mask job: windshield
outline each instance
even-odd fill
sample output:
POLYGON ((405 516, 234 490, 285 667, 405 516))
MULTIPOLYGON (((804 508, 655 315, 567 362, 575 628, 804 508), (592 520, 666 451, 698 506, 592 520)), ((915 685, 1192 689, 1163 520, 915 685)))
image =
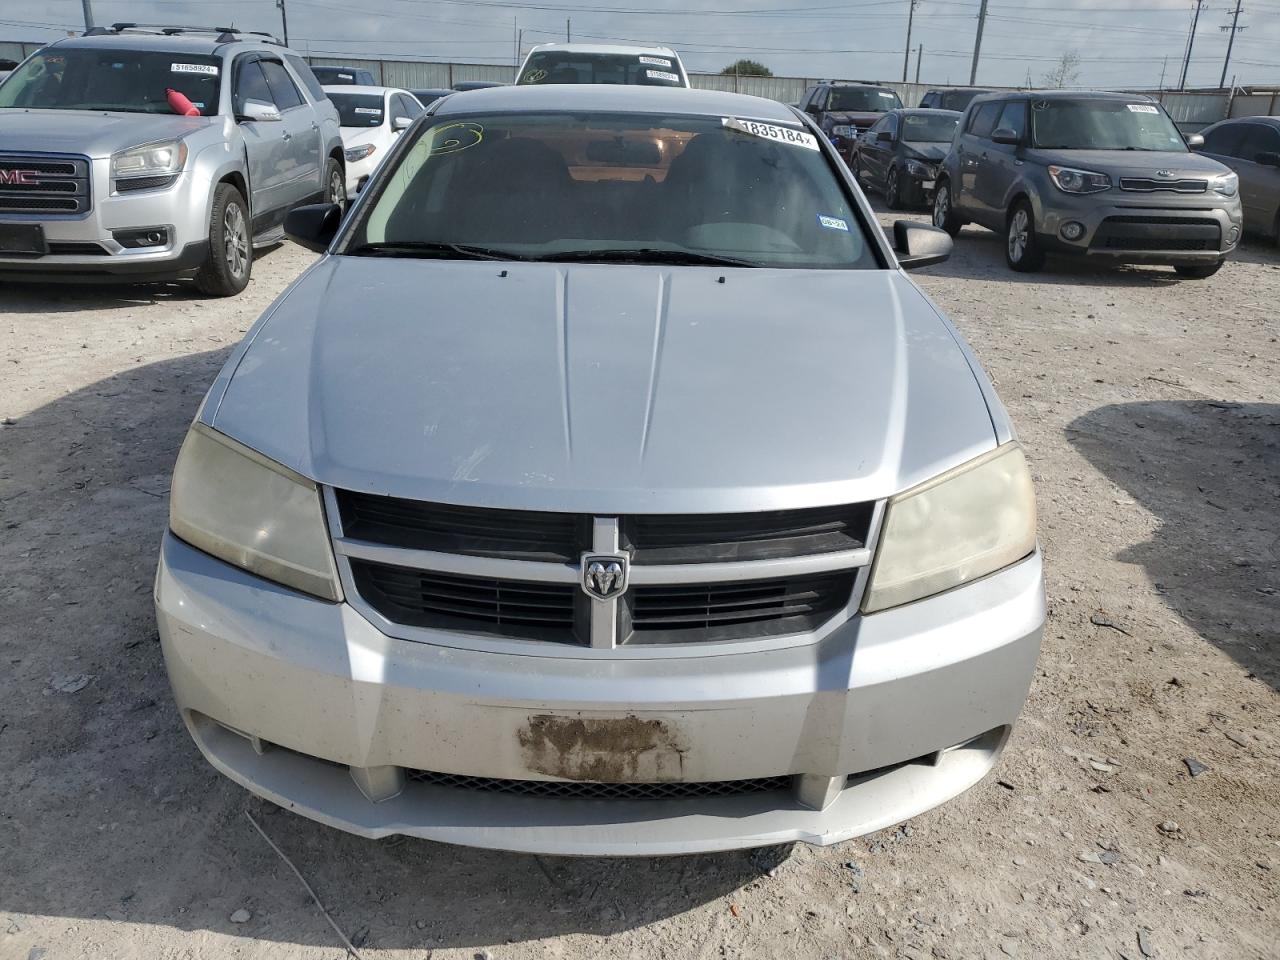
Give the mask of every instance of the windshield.
POLYGON ((338 110, 341 127, 360 128, 376 127, 382 124, 384 116, 384 97, 379 94, 356 94, 333 91, 329 91, 328 96, 338 110))
POLYGON ((897 94, 891 91, 872 88, 844 87, 832 87, 827 110, 839 112, 886 112, 903 106, 897 94))
POLYGON ((1032 102, 1032 144, 1043 149, 1127 150, 1187 152, 1187 147, 1175 125, 1161 109, 1154 104, 1104 100, 1045 100, 1032 102))
POLYGON ((54 47, 37 53, 0 85, 0 108, 91 110, 173 114, 187 107, 180 99, 171 100, 167 91, 174 90, 206 117, 218 113, 221 61, 217 57, 168 52, 54 47))
POLYGON ((568 51, 546 51, 531 54, 517 82, 521 84, 604 84, 629 85, 684 86, 680 65, 669 57, 652 55, 612 54, 597 54, 568 51))
POLYGON ((959 118, 959 114, 953 117, 942 115, 920 114, 904 114, 901 139, 905 141, 924 142, 948 142, 952 141, 959 118))
POLYGON ((316 77, 325 85, 355 85, 358 81, 356 74, 352 69, 332 66, 313 66, 311 68, 316 77))
POLYGON ((807 268, 878 268, 879 262, 852 202, 813 136, 798 127, 719 117, 556 113, 442 118, 420 131, 392 168, 375 175, 374 194, 341 250, 348 254, 617 262, 680 263, 807 268))
POLYGON ((964 111, 976 96, 990 91, 978 90, 965 90, 963 91, 948 91, 941 93, 938 103, 934 104, 937 108, 959 111, 964 111))

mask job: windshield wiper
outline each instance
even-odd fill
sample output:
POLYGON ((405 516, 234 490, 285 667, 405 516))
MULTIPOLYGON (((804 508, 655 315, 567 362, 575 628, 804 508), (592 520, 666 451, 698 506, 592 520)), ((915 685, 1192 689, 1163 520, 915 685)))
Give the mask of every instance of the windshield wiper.
POLYGON ((544 255, 535 259, 545 262, 651 263, 655 264, 723 266, 756 268, 764 265, 755 261, 728 256, 690 251, 647 248, 607 248, 596 250, 584 250, 544 255))
POLYGON ((502 250, 475 245, 430 241, 390 241, 365 243, 343 252, 352 256, 420 258, 425 259, 519 260, 525 260, 529 258, 502 250))

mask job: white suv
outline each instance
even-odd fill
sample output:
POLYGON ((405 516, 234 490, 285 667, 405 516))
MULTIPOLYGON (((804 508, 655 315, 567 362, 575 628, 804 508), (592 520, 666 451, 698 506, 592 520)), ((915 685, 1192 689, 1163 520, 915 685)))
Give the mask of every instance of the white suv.
POLYGON ((667 47, 562 43, 549 43, 535 46, 528 54, 517 76, 517 85, 540 84, 607 84, 690 87, 688 78, 677 52, 667 47))

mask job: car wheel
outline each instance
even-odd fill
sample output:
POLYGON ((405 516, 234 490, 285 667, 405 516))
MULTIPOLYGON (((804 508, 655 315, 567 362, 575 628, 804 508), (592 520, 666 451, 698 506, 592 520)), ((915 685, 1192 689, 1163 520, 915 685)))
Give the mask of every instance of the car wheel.
POLYGON ((1205 279, 1217 273, 1225 261, 1219 260, 1210 264, 1198 265, 1179 265, 1174 267, 1178 276, 1187 279, 1205 279))
POLYGON ((347 201, 345 182, 345 172, 337 160, 331 158, 327 161, 326 170, 326 184, 325 201, 336 204, 345 212, 347 201))
POLYGON ((956 216, 952 204, 952 197, 948 181, 943 180, 938 183, 934 196, 932 221, 934 226, 943 230, 953 237, 957 236, 962 226, 960 219, 956 216))
POLYGON ((1008 215, 1006 242, 1006 257, 1008 265, 1015 271, 1024 272, 1033 272, 1038 270, 1044 265, 1045 255, 1037 240, 1033 213, 1029 204, 1024 199, 1015 204, 1008 215))
POLYGON ((250 280, 253 258, 253 251, 247 206, 241 193, 232 184, 220 183, 215 190, 208 237, 209 249, 204 263, 196 274, 196 286, 203 293, 217 297, 233 296, 244 290, 250 280))
POLYGON ((887 206, 893 210, 900 210, 903 206, 899 173, 897 167, 891 167, 887 178, 885 190, 885 198, 887 206))

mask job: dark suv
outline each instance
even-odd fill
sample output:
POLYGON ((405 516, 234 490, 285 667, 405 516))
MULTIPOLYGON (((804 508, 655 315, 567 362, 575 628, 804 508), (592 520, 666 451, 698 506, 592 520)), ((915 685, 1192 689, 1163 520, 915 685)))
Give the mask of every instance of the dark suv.
POLYGON ((977 96, 988 94, 997 92, 986 88, 958 87, 956 88, 947 88, 931 89, 924 94, 919 105, 920 109, 941 109, 957 111, 964 111, 977 96))
POLYGON ((1159 104, 1140 94, 1051 91, 1011 93, 979 97, 969 107, 940 170, 934 196, 933 223, 955 236, 965 222, 975 222, 1005 235, 1007 263, 1016 271, 1039 270, 1048 252, 1070 253, 1109 263, 1140 263, 1172 265, 1182 277, 1201 278, 1213 275, 1240 239, 1242 217, 1238 176, 1222 164, 1187 149, 1204 143, 1200 136, 1185 138, 1159 104))
POLYGON ((809 88, 799 104, 800 109, 812 116, 846 162, 851 162, 857 137, 888 112, 903 106, 898 94, 888 86, 862 83, 826 81, 809 88))

